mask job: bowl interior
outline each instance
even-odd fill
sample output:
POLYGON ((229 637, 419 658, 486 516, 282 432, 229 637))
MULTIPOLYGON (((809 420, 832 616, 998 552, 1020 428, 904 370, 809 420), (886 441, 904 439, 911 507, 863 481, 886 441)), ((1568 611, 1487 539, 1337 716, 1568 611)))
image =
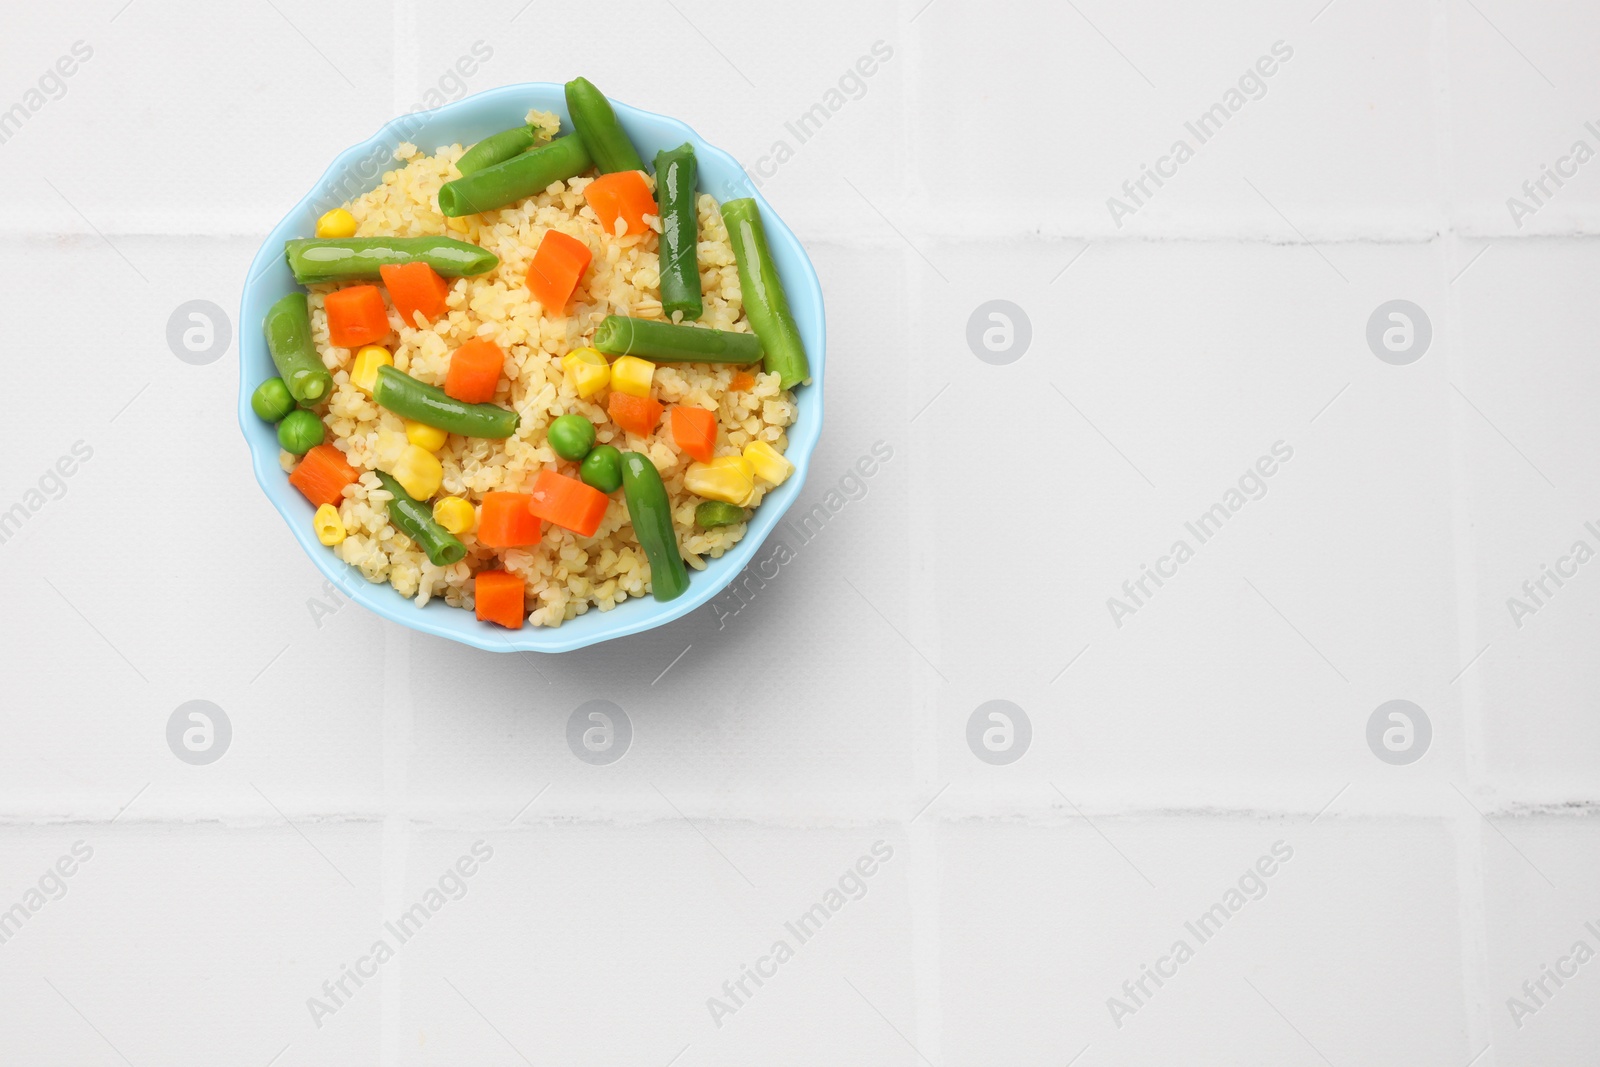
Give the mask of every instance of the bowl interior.
POLYGON ((341 153, 314 188, 271 232, 252 263, 241 302, 239 416, 258 482, 319 570, 349 598, 395 623, 492 651, 566 651, 655 627, 687 614, 719 594, 753 557, 800 492, 821 427, 825 337, 823 299, 816 273, 798 240, 755 189, 733 156, 709 145, 682 122, 614 102, 619 120, 644 159, 689 140, 696 149, 700 190, 722 200, 753 196, 760 205, 771 249, 810 359, 812 383, 798 388, 799 416, 788 432, 788 457, 797 470, 786 482, 764 498, 739 545, 692 576, 686 594, 664 604, 649 598, 626 601, 610 611, 591 610, 554 628, 525 626, 516 632, 478 621, 473 614, 436 601, 421 609, 386 585, 371 584, 314 538, 311 521, 314 508, 288 481, 278 462, 279 449, 273 427, 256 418, 248 405, 251 391, 274 372, 260 325, 270 304, 297 287, 281 254, 285 240, 312 235, 318 215, 378 185, 383 171, 394 168, 393 150, 406 141, 427 152, 456 143, 467 144, 522 122, 530 107, 557 113, 566 133, 572 129, 560 84, 532 83, 489 90, 431 111, 408 114, 388 124, 372 138, 341 153))

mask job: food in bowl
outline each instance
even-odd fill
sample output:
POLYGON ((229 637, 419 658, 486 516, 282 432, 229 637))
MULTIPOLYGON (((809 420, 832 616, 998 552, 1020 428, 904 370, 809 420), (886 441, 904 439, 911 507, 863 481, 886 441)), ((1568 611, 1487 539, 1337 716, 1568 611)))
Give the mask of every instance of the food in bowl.
POLYGON ((607 611, 631 597, 677 598, 697 571, 739 542, 753 509, 795 469, 783 456, 810 368, 753 200, 717 201, 698 189, 692 145, 661 152, 647 169, 599 91, 582 78, 566 85, 571 133, 549 112, 530 111, 525 123, 468 146, 453 144, 428 153, 404 143, 378 187, 321 216, 314 237, 287 241, 286 263, 301 286, 269 308, 263 327, 277 375, 260 384, 250 403, 257 416, 277 426, 282 469, 313 505, 317 539, 371 582, 387 584, 423 606, 436 597, 501 627, 554 626, 594 608, 607 611))

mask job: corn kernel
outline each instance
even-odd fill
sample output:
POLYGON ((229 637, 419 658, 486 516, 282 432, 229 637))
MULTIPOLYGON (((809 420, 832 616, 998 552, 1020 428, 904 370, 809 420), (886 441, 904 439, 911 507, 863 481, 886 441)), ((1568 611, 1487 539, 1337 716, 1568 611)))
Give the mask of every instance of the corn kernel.
POLYGON ((447 431, 412 420, 404 420, 405 435, 409 443, 422 448, 432 453, 437 453, 446 443, 448 436, 447 431))
POLYGON ((355 235, 358 227, 355 219, 351 213, 341 208, 336 208, 325 213, 317 220, 315 235, 319 238, 349 238, 355 235))
POLYGON ((323 545, 331 547, 340 544, 346 537, 346 530, 338 511, 332 504, 325 503, 318 507, 313 518, 314 529, 319 540, 323 545))
POLYGON ((755 475, 775 486, 782 484, 795 469, 792 463, 769 443, 763 440, 756 440, 746 445, 742 456, 752 465, 755 475))
POLYGON ((448 228, 453 231, 464 234, 469 233, 469 227, 467 222, 464 218, 450 217, 445 220, 448 228))
POLYGON ((562 360, 562 365, 581 398, 586 399, 597 393, 611 382, 612 371, 603 354, 590 346, 570 351, 562 360))
POLYGON ((458 536, 471 530, 475 522, 475 512, 471 503, 459 497, 447 496, 435 503, 432 511, 434 520, 451 533, 458 536))
POLYGON ((350 373, 350 380, 356 387, 371 395, 375 387, 379 366, 393 366, 392 356, 388 349, 378 345, 367 345, 357 351, 350 373))
POLYGON ((443 472, 441 462, 430 452, 413 444, 407 446, 393 465, 390 474, 414 500, 425 501, 432 497, 440 488, 443 472))
POLYGON ((719 457, 708 463, 692 463, 685 472, 684 487, 689 492, 706 499, 721 501, 743 507, 748 505, 755 493, 753 469, 751 463, 741 456, 719 457))
POLYGON ((632 356, 621 356, 610 367, 611 387, 615 390, 626 394, 644 398, 649 397, 655 364, 632 356))

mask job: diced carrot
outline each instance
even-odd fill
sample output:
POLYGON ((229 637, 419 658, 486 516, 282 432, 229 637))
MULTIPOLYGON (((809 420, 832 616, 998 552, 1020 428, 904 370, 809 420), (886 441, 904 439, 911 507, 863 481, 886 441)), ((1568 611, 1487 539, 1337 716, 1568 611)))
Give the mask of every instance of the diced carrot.
POLYGON ((426 322, 431 323, 444 312, 450 285, 428 264, 419 260, 402 264, 387 264, 380 266, 380 273, 391 300, 407 327, 416 327, 415 312, 421 312, 426 322))
POLYGON ((743 391, 748 391, 756 385, 756 378, 749 373, 741 370, 734 375, 729 384, 729 390, 738 392, 743 391))
POLYGON ((522 629, 525 617, 525 582, 520 576, 503 570, 479 571, 474 577, 474 590, 476 617, 480 620, 493 622, 510 629, 522 629))
POLYGON ((585 242, 553 229, 546 232, 530 264, 527 276, 527 286, 548 314, 560 315, 571 298, 579 280, 591 261, 592 254, 585 242))
POLYGON ((468 403, 484 403, 492 399, 504 368, 504 353, 495 343, 484 338, 475 338, 463 344, 452 354, 444 386, 445 393, 452 398, 468 403))
POLYGON ((608 402, 608 412, 612 421, 627 432, 646 437, 653 432, 662 415, 664 409, 662 404, 650 397, 639 397, 613 390, 610 394, 608 402))
POLYGON ((537 476, 531 493, 530 512, 541 519, 570 530, 582 537, 592 537, 598 528, 606 512, 609 500, 607 495, 579 480, 562 475, 551 469, 545 469, 537 476))
POLYGON ((387 310, 380 290, 371 284, 346 287, 329 293, 324 300, 331 344, 339 347, 355 348, 383 340, 390 332, 387 310))
POLYGON ((616 222, 619 216, 626 221, 625 234, 640 234, 647 230, 643 215, 659 215, 659 210, 643 173, 635 170, 604 174, 590 183, 585 190, 585 200, 598 217, 602 227, 608 235, 617 236, 616 222))
POLYGON ((715 412, 700 407, 675 405, 671 411, 670 425, 674 441, 680 449, 698 461, 707 462, 713 460, 717 428, 717 420, 715 412))
POLYGON ((529 510, 530 494, 502 491, 491 491, 484 494, 476 537, 480 543, 490 548, 511 548, 537 544, 541 538, 540 519, 529 510))
POLYGON ((329 442, 312 447, 304 456, 288 479, 315 507, 330 504, 337 506, 342 499, 344 487, 358 481, 359 471, 347 462, 343 453, 329 442))

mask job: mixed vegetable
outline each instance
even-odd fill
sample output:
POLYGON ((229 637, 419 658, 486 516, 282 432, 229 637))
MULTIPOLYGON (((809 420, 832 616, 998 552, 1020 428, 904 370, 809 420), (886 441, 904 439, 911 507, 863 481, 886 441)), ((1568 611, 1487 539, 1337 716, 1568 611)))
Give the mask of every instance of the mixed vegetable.
MULTIPOLYGON (((553 466, 540 470, 526 492, 488 491, 477 502, 444 493, 441 453, 452 435, 497 441, 528 433, 518 412, 503 405, 507 353, 486 337, 471 339, 451 352, 442 386, 420 380, 395 367, 394 324, 423 329, 448 313, 452 279, 483 275, 501 266, 497 255, 475 244, 447 237, 358 236, 357 218, 341 207, 318 218, 314 237, 287 241, 284 254, 296 283, 335 286, 322 297, 329 345, 350 350, 348 381, 406 426, 378 459, 372 501, 386 508, 389 522, 441 568, 468 560, 468 539, 497 552, 539 545, 547 523, 583 538, 594 538, 619 490, 633 533, 649 562, 652 594, 663 602, 681 596, 690 582, 667 488, 651 456, 600 442, 596 424, 581 414, 561 414, 544 429, 545 442, 571 474, 553 466)), ((683 474, 683 488, 698 498, 693 525, 705 531, 744 523, 761 490, 783 484, 795 467, 766 440, 751 441, 739 454, 718 455, 719 423, 716 411, 682 402, 669 408, 653 396, 656 366, 662 362, 735 365, 730 392, 754 390, 756 364, 787 390, 809 379, 809 364, 753 199, 722 204, 752 334, 695 325, 705 310, 700 273, 695 151, 689 143, 656 154, 653 180, 604 94, 580 77, 565 86, 574 131, 563 137, 533 121, 485 137, 456 160, 459 176, 440 187, 437 208, 450 220, 511 205, 596 169, 582 196, 609 240, 657 231, 661 320, 609 315, 594 328, 590 342, 561 356, 562 373, 580 398, 602 406, 613 426, 636 439, 659 435, 692 461, 683 474)), ((249 400, 256 416, 276 426, 280 447, 298 460, 288 478, 314 506, 313 529, 321 544, 337 547, 348 536, 340 504, 362 474, 327 437, 324 416, 335 382, 313 342, 308 294, 297 289, 271 306, 262 323, 277 376, 260 384, 249 400)), ((528 265, 524 283, 547 317, 565 316, 595 254, 585 240, 549 227, 528 265)), ((527 615, 526 580, 498 558, 472 576, 477 618, 520 629, 527 615)))

